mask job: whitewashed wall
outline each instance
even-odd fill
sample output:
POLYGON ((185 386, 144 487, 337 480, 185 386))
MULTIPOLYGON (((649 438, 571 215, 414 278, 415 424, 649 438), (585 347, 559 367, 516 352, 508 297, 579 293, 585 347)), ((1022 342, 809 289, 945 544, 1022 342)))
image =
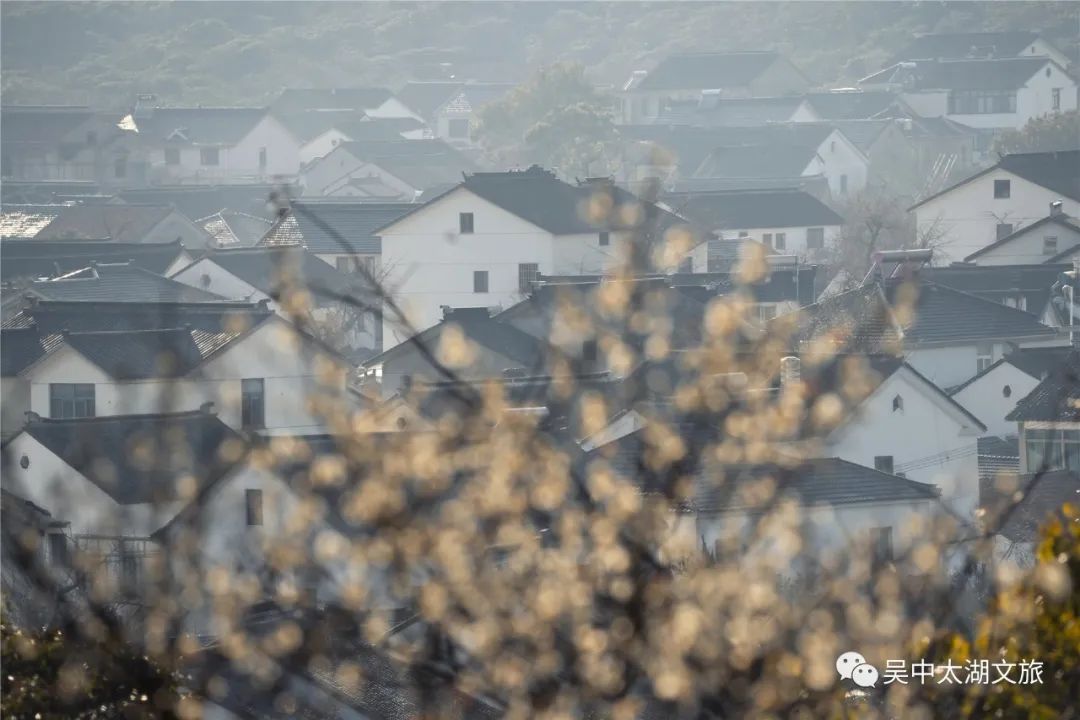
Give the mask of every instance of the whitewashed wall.
POLYGON ((983 433, 974 423, 959 420, 943 407, 948 400, 932 397, 931 390, 901 369, 888 378, 860 407, 857 414, 827 438, 824 454, 873 468, 875 456, 893 455, 896 471, 903 471, 904 464, 936 458, 931 464, 905 472, 909 479, 939 486, 944 500, 967 515, 975 506, 978 498, 976 438, 983 433), (899 395, 902 399, 902 409, 893 411, 893 399, 899 395))
POLYGON ((961 260, 968 255, 995 242, 997 223, 1011 223, 1015 231, 1049 215, 1050 203, 1061 200, 1063 212, 1074 217, 1080 214, 1080 203, 1000 169, 995 169, 975 179, 921 205, 915 209, 918 229, 921 236, 932 231, 938 239, 935 244, 934 260, 937 265, 961 260), (1010 198, 994 199, 994 180, 1010 180, 1010 198))
POLYGON ((987 434, 1001 436, 1018 434, 1017 423, 1006 421, 1005 416, 1014 409, 1018 401, 1030 393, 1038 384, 1038 380, 1023 372, 1006 361, 954 394, 953 398, 978 417, 987 427, 987 434))

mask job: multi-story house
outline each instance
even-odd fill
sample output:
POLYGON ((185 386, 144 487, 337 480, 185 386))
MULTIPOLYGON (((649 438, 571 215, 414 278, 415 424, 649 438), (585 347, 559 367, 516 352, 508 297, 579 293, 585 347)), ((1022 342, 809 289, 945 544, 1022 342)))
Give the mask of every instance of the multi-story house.
POLYGON ((1020 128, 1032 119, 1051 113, 1065 112, 1077 109, 1078 97, 1078 84, 1059 63, 1048 57, 1028 57, 1001 59, 927 60, 903 61, 860 80, 860 86, 867 89, 896 91, 905 104, 921 117, 945 117, 968 126, 981 129, 1020 128))
MULTIPOLYGON (((956 260, 967 258, 986 261, 993 254, 1006 263, 1025 262, 1021 257, 1006 257, 1012 253, 1003 249, 1013 242, 997 244, 1024 228, 1046 218, 1049 213, 1077 217, 1080 213, 1080 176, 1075 169, 1080 166, 1080 151, 1014 154, 1004 156, 994 165, 916 203, 911 209, 915 213, 919 238, 934 247, 935 259, 956 260)), ((1038 245, 1047 237, 1053 238, 1045 258, 1053 258, 1060 250, 1056 249, 1059 232, 1028 236, 1038 245)))
MULTIPOLYGON (((382 241, 382 262, 386 283, 416 332, 440 321, 444 307, 505 307, 522 298, 539 275, 601 273, 618 262, 620 249, 638 230, 653 232, 661 239, 667 232, 678 233, 685 254, 700 242, 682 218, 641 200, 605 179, 573 185, 558 180, 553 173, 535 166, 523 171, 471 174, 454 187, 375 231, 382 241)), ((406 339, 398 319, 384 313, 383 345, 386 350, 406 339)))
POLYGON ((622 121, 626 124, 648 123, 657 120, 671 101, 699 99, 705 90, 715 90, 725 97, 761 97, 796 94, 808 90, 811 83, 794 65, 779 53, 768 51, 732 51, 677 54, 665 58, 650 71, 635 71, 623 87, 622 96, 622 121))

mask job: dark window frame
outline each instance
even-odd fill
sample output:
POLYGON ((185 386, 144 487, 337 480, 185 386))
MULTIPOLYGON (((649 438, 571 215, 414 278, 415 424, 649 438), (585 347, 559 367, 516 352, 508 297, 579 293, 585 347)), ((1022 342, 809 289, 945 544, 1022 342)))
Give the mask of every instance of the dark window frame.
POLYGON ((265 378, 243 378, 241 382, 241 426, 246 429, 260 429, 265 428, 266 395, 265 388, 265 378))
POLYGON ((610 232, 605 231, 599 233, 598 240, 599 246, 610 246, 610 232))
POLYGON ((490 284, 489 271, 483 270, 473 271, 473 294, 486 294, 490 292, 490 284))
POLYGON ((245 488, 245 520, 246 526, 251 527, 264 526, 263 490, 256 488, 245 488))
POLYGON ((475 234, 475 217, 473 212, 461 212, 459 215, 459 234, 475 234))
POLYGON ((540 276, 539 263, 518 263, 518 284, 520 293, 527 293, 532 290, 532 285, 540 276))
POLYGON ((220 166, 220 149, 216 147, 205 147, 200 149, 200 166, 220 166))
POLYGON ((1011 196, 1011 179, 994 179, 993 194, 994 199, 1009 199, 1011 196))
POLYGON ((96 417, 96 386, 92 383, 49 383, 50 418, 57 419, 73 419, 96 417))
POLYGON ((814 228, 807 228, 806 235, 806 246, 808 250, 813 250, 824 249, 825 240, 824 227, 816 227, 814 228))

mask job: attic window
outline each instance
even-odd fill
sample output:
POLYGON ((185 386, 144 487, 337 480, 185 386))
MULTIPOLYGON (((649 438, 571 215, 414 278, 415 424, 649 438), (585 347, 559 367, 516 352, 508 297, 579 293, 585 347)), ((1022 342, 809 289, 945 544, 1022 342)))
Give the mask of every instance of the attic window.
POLYGON ((1005 385, 1002 391, 1003 397, 1008 398, 1012 395, 1011 385, 1005 385))
POLYGON ((1058 250, 1058 238, 1055 236, 1045 236, 1043 239, 1043 247, 1042 254, 1048 256, 1057 254, 1058 250))
POLYGON ((1010 197, 1011 193, 1011 181, 1007 179, 1003 179, 999 180, 994 180, 994 199, 1005 199, 1010 197))
POLYGON ((474 213, 459 213, 459 232, 462 234, 472 234, 474 231, 474 213))
POLYGON ((903 411, 903 398, 899 394, 893 397, 892 404, 892 408, 893 412, 903 411))
POLYGON ((610 243, 610 232, 599 232, 599 246, 608 246, 610 243))

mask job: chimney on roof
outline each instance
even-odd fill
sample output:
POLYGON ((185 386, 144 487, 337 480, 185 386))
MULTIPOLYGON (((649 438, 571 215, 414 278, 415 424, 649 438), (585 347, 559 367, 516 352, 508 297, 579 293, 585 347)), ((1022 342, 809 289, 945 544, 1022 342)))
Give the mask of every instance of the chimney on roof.
POLYGON ((1056 200, 1051 202, 1049 207, 1050 209, 1050 216, 1054 217, 1062 215, 1062 210, 1063 204, 1061 200, 1056 200))
POLYGON ((31 411, 26 411, 25 414, 26 419, 26 423, 35 423, 41 421, 41 416, 37 412, 31 411))
POLYGON ((206 415, 210 415, 214 414, 214 401, 209 401, 201 404, 199 408, 199 413, 206 415))

